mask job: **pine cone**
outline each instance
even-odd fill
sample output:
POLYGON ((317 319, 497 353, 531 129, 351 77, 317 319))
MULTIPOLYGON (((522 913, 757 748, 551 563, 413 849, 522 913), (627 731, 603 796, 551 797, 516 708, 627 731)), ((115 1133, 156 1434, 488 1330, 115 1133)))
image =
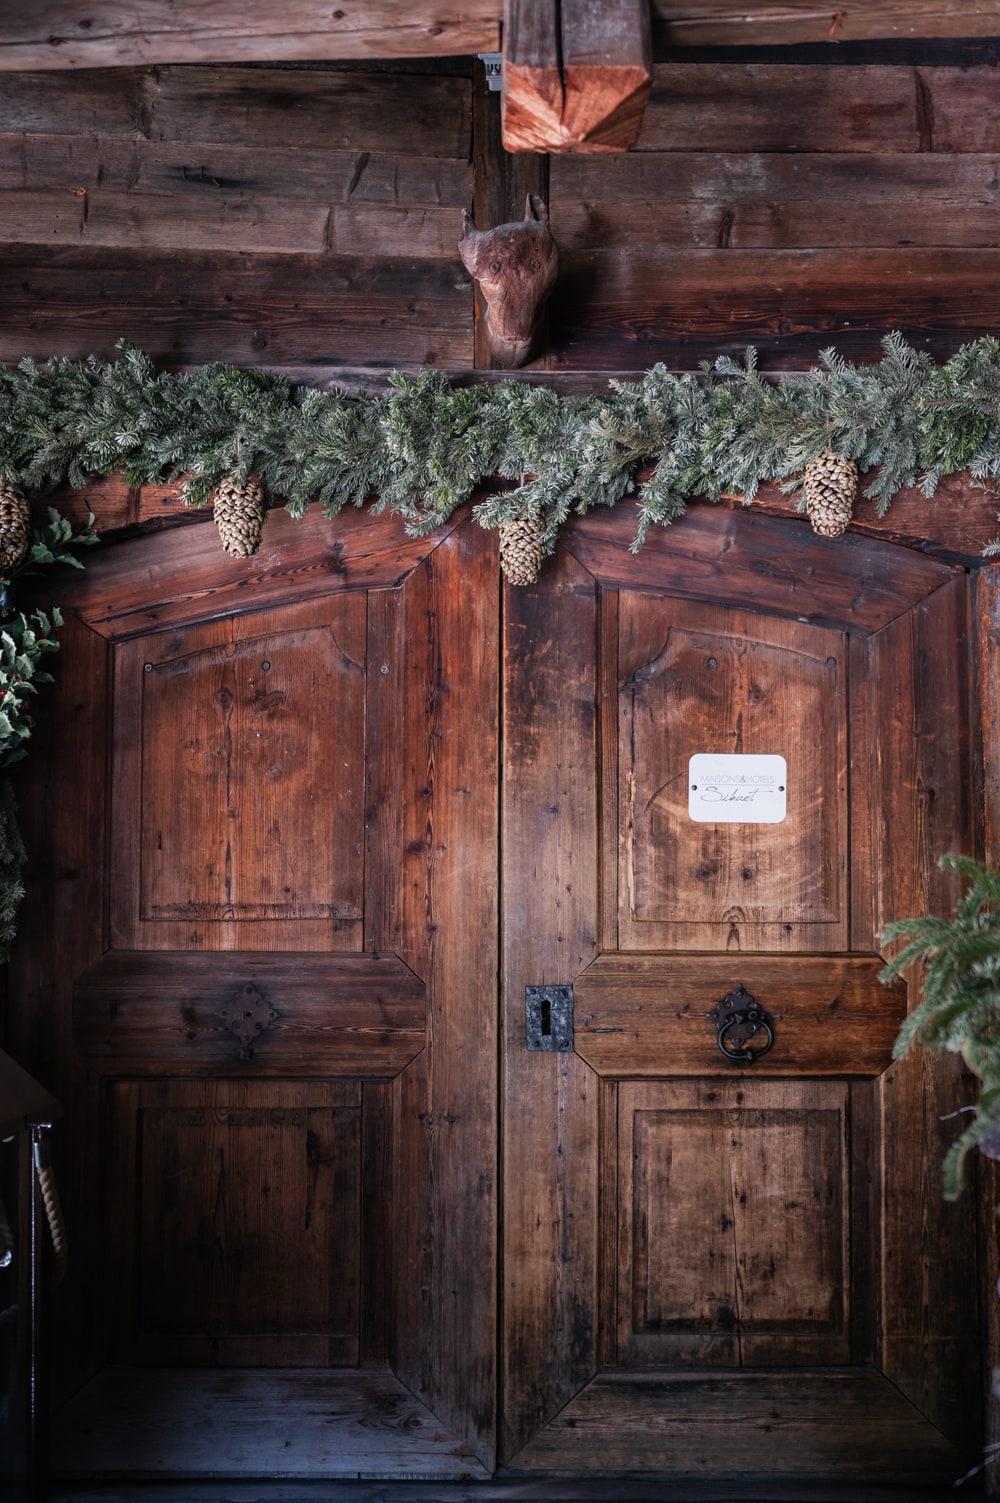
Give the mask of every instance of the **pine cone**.
POLYGON ((242 487, 230 477, 221 482, 216 490, 214 500, 214 517, 224 549, 229 556, 236 558, 250 557, 258 551, 261 542, 265 513, 262 487, 258 481, 252 478, 242 487))
POLYGON ((542 518, 535 513, 521 512, 515 518, 501 523, 499 529, 499 544, 501 569, 508 582, 519 587, 536 583, 545 555, 542 518))
POLYGON ((31 544, 31 524, 29 503, 17 489, 0 476, 0 574, 8 574, 23 564, 28 555, 31 544))
POLYGON ((827 449, 805 467, 803 482, 804 509, 816 534, 835 539, 843 534, 851 520, 858 484, 858 470, 854 461, 827 449))

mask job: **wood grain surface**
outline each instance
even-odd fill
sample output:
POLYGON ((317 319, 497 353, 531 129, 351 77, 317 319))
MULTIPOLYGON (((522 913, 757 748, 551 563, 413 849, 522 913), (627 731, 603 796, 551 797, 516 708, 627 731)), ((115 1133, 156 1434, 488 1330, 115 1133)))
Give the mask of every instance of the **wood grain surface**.
POLYGON ((905 1007, 906 992, 900 983, 890 989, 877 983, 883 963, 877 956, 730 956, 673 954, 602 955, 574 981, 576 1050, 602 1075, 637 1077, 673 1076, 702 1078, 709 1074, 796 1075, 821 1077, 878 1075, 887 1067, 905 1007), (762 1005, 772 1023, 775 1041, 769 1053, 755 1061, 752 1072, 742 1072, 720 1057, 715 1027, 705 1013, 739 983, 762 1005))

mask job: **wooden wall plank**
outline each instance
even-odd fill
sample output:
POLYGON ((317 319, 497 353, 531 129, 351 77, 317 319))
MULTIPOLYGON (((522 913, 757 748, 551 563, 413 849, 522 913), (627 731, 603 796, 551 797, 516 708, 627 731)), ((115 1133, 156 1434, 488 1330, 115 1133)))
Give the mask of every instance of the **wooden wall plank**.
POLYGON ((381 363, 390 368, 401 363, 467 366, 472 364, 472 335, 466 287, 449 263, 348 257, 197 252, 122 251, 113 258, 74 248, 21 247, 8 248, 0 304, 3 332, 0 338, 0 359, 15 361, 25 354, 83 356, 93 351, 110 354, 118 338, 127 337, 166 364, 198 364, 221 359, 244 365, 314 365, 318 373, 333 371, 339 363, 381 363))
MULTIPOLYGON (((333 12, 311 0, 302 0, 276 13, 267 0, 214 7, 210 20, 195 0, 170 5, 166 0, 143 0, 121 15, 103 16, 97 27, 85 0, 47 0, 32 8, 22 0, 5 11, 0 67, 69 69, 102 64, 204 60, 215 57, 256 60, 469 54, 498 49, 502 0, 471 0, 464 4, 406 6, 399 0, 380 0, 364 5, 346 0, 333 12)), ((966 37, 971 30, 988 35, 997 32, 997 0, 979 0, 973 20, 956 0, 880 0, 844 11, 821 10, 808 0, 790 0, 778 7, 735 8, 726 0, 653 0, 652 9, 658 46, 722 46, 854 41, 865 38, 966 37)))
MULTIPOLYGON (((997 496, 974 482, 964 472, 942 479, 933 498, 913 487, 898 492, 885 516, 878 518, 874 502, 862 499, 856 503, 850 534, 898 542, 929 557, 977 565, 982 562, 982 550, 999 532, 997 496)), ((120 475, 94 478, 77 491, 66 487, 33 501, 33 525, 43 525, 50 505, 81 526, 93 512, 100 532, 114 534, 136 523, 155 528, 210 524, 210 510, 185 507, 180 496, 180 483, 130 489, 120 475)), ((764 484, 750 508, 752 512, 775 516, 800 517, 795 498, 783 493, 777 483, 764 484)), ((576 378, 554 376, 544 383, 576 390, 576 378)), ((385 383, 385 373, 371 371, 367 389, 374 390, 385 383)), ((739 498, 728 498, 723 504, 730 510, 746 510, 739 498)), ((694 500, 688 510, 696 515, 709 504, 694 500)), ((589 388, 600 391, 604 378, 593 377, 589 388)))
MULTIPOLYGON (((932 497, 925 496, 917 487, 904 488, 897 493, 885 515, 878 517, 875 502, 861 497, 856 504, 849 531, 869 537, 880 537, 945 558, 981 564, 983 549, 999 535, 998 506, 1000 499, 995 492, 971 480, 965 471, 942 479, 932 497)), ((755 498, 751 508, 772 515, 799 516, 797 498, 782 493, 778 483, 766 483, 755 498)), ((862 488, 868 483, 863 477, 862 488)))
POLYGON ((995 0, 983 0, 975 6, 974 18, 961 0, 867 0, 864 5, 838 9, 819 7, 810 0, 785 0, 778 6, 734 7, 729 0, 652 0, 658 45, 722 46, 783 44, 809 42, 844 42, 868 38, 963 37, 973 31, 989 35, 1000 29, 1000 7, 995 0))
POLYGON ((636 150, 641 151, 722 151, 865 152, 920 150, 914 69, 868 65, 846 69, 833 64, 669 63, 655 65, 653 87, 636 150))
POLYGON ((156 69, 150 89, 148 133, 152 139, 177 142, 210 139, 227 122, 243 147, 316 147, 320 142, 326 150, 352 150, 362 143, 370 150, 392 150, 415 155, 468 157, 470 152, 471 108, 468 78, 446 75, 326 67, 286 68, 189 67, 156 69))
POLYGON ((574 156, 552 161, 553 232, 562 251, 677 247, 742 249, 842 246, 994 246, 998 243, 997 214, 1000 198, 995 156, 985 153, 963 155, 903 153, 789 153, 705 154, 695 152, 631 153, 583 164, 574 156))
POLYGON ((643 368, 658 360, 678 368, 754 343, 765 357, 779 354, 784 367, 812 364, 828 342, 852 359, 878 358, 882 336, 894 327, 940 356, 998 323, 991 297, 996 247, 993 121, 1000 101, 1000 78, 992 67, 769 62, 669 62, 658 65, 640 139, 633 154, 590 163, 556 158, 551 167, 551 220, 563 261, 550 315, 551 347, 545 363, 551 369, 643 368))
POLYGON ((968 249, 959 257, 950 249, 763 251, 737 254, 724 250, 663 250, 631 254, 618 251, 565 255, 551 305, 552 346, 546 362, 550 368, 643 369, 658 361, 683 370, 724 353, 740 356, 749 343, 762 352, 764 367, 801 368, 815 364, 819 351, 832 343, 847 359, 881 359, 881 340, 890 329, 898 329, 911 341, 942 359, 973 338, 994 331, 1000 322, 1000 250, 968 249))
POLYGON ((0 191, 0 213, 12 238, 23 244, 145 248, 155 252, 212 250, 223 252, 331 254, 377 261, 385 257, 429 258, 454 260, 462 222, 457 208, 364 206, 357 209, 319 202, 305 203, 276 196, 263 199, 217 193, 213 199, 185 200, 183 195, 135 193, 123 194, 77 189, 0 191))
POLYGON ((466 207, 470 176, 467 159, 440 155, 417 155, 389 149, 323 150, 319 143, 293 147, 248 146, 223 139, 225 120, 217 120, 214 135, 202 140, 169 141, 121 138, 97 132, 74 136, 58 132, 59 119, 51 117, 43 130, 31 132, 8 130, 0 136, 0 189, 29 188, 35 191, 81 188, 175 196, 180 202, 238 196, 260 198, 278 196, 287 201, 326 202, 354 206, 364 204, 466 207))
POLYGON ((88 134, 123 142, 188 143, 215 141, 225 149, 258 147, 265 152, 292 147, 327 152, 366 150, 416 156, 468 158, 471 126, 468 75, 449 71, 412 73, 403 68, 364 69, 327 64, 293 68, 218 66, 88 69, 73 73, 36 72, 6 74, 0 98, 0 130, 31 137, 40 133, 63 135, 86 151, 88 134), (387 89, 392 91, 392 109, 385 108, 387 89))
POLYGON ((78 72, 56 71, 5 75, 0 93, 0 130, 31 135, 38 132, 53 131, 78 142, 85 140, 89 133, 128 139, 138 138, 148 133, 148 96, 152 76, 149 70, 122 67, 118 69, 85 70, 78 72))
POLYGON ((0 69, 67 68, 109 65, 223 60, 244 62, 289 59, 368 58, 463 55, 499 48, 500 0, 463 0, 462 6, 414 4, 407 0, 342 0, 337 8, 312 0, 296 0, 277 8, 268 0, 232 0, 206 8, 197 0, 137 0, 126 9, 104 10, 95 21, 93 7, 78 0, 40 0, 36 6, 18 2, 5 8, 0 38, 0 69))
POLYGON ((994 67, 925 67, 915 70, 915 82, 918 92, 923 143, 921 150, 952 153, 961 153, 996 150, 997 141, 995 127, 997 101, 1000 96, 1000 80, 994 67))

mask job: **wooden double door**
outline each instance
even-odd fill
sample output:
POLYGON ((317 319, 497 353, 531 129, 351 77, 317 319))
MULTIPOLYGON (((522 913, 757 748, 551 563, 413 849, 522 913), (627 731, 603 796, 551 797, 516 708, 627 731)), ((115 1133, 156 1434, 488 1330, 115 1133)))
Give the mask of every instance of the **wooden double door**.
POLYGON ((954 1477, 977 1446, 978 1366, 972 1201, 945 1206, 939 1190, 944 1116, 966 1098, 952 1070, 889 1058, 907 992, 879 984, 878 932, 890 919, 952 901, 934 862, 944 850, 969 849, 974 816, 965 572, 880 542, 819 542, 799 523, 704 507, 630 554, 633 519, 622 509, 577 520, 536 588, 501 589, 492 537, 463 515, 431 540, 408 540, 393 519, 271 517, 259 557, 234 564, 204 525, 109 547, 68 590, 56 707, 20 788, 32 878, 12 978, 11 1042, 66 1099, 62 1157, 74 1271, 61 1296, 52 1468, 65 1475, 465 1478, 517 1472, 954 1477), (726 757, 737 788, 766 758, 784 757, 781 821, 692 817, 692 757, 726 757), (767 1021, 737 1063, 717 1004, 752 996, 767 1021))

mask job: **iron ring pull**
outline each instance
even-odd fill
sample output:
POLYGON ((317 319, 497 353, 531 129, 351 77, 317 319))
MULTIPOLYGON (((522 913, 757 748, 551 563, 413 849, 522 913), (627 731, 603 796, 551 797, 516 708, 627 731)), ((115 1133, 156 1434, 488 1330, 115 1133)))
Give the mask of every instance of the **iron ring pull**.
POLYGON ((752 1064, 770 1050, 774 1041, 774 1034, 769 1017, 753 996, 740 984, 705 1015, 717 1026, 717 1041, 720 1052, 733 1064, 752 1064), (750 1040, 763 1039, 756 1048, 750 1048, 750 1040))

